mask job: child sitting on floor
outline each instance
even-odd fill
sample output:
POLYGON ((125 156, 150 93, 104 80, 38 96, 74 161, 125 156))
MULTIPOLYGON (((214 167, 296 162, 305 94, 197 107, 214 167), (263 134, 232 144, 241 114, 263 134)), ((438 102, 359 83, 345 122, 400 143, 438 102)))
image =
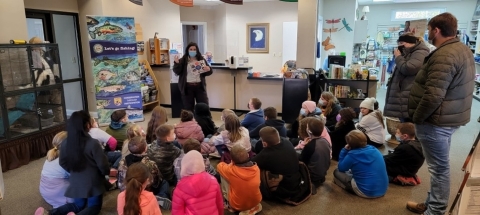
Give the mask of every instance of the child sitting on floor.
POLYGON ((125 110, 115 110, 111 115, 111 121, 109 126, 107 127, 106 132, 117 140, 117 145, 116 150, 121 150, 122 148, 123 142, 127 139, 126 135, 126 131, 133 123, 128 122, 128 117, 125 110))
POLYGON ((374 147, 370 145, 367 145, 367 138, 365 134, 358 130, 353 130, 345 137, 347 144, 341 151, 339 156, 338 169, 334 170, 334 183, 346 190, 364 198, 376 198, 384 196, 388 188, 388 178, 385 165, 385 162, 382 162, 383 157, 379 151, 374 147))
MULTIPOLYGON (((201 152, 201 145, 199 141, 192 138, 190 138, 184 143, 183 148, 182 147, 183 152, 174 162, 175 173, 178 181, 180 181, 181 177, 181 162, 185 154, 192 150, 197 150, 195 151, 201 152)), ((205 171, 218 179, 219 179, 218 173, 217 173, 215 169, 210 163, 208 156, 204 155, 203 154, 205 167, 205 171)))
POLYGON ((205 167, 202 155, 197 150, 193 150, 186 153, 181 162, 182 169, 180 174, 182 178, 174 190, 173 205, 172 214, 175 215, 189 214, 196 215, 223 215, 224 210, 221 191, 219 185, 213 176, 205 172, 205 167))
POLYGON ((65 192, 69 185, 69 178, 70 174, 61 167, 59 163, 59 156, 61 144, 67 137, 67 131, 61 131, 55 135, 52 142, 53 148, 47 152, 47 158, 44 164, 41 172, 40 185, 39 187, 40 193, 44 200, 54 208, 59 207, 67 203, 72 203, 73 199, 64 196, 65 192))
POLYGON ((171 208, 171 202, 168 198, 167 191, 168 193, 168 184, 163 180, 159 170, 155 162, 151 161, 146 154, 147 150, 147 144, 145 139, 140 136, 136 136, 131 139, 128 144, 128 148, 131 153, 121 160, 118 171, 118 186, 121 192, 126 189, 126 181, 125 181, 128 169, 132 164, 140 162, 144 164, 149 168, 151 176, 151 180, 149 185, 145 189, 159 196, 162 201, 161 207, 168 210, 171 208))
POLYGON ((127 189, 119 194, 117 198, 117 213, 120 215, 162 215, 154 194, 144 189, 150 184, 150 170, 147 166, 142 163, 133 163, 129 168, 126 174, 126 184, 127 189))
MULTIPOLYGON (((128 155, 130 154, 129 147, 129 142, 132 138, 136 136, 140 136, 145 137, 146 135, 143 129, 140 125, 136 124, 134 124, 128 128, 127 131, 127 138, 124 142, 122 148, 122 158, 124 158, 128 155)), ((148 146, 148 142, 147 140, 147 144, 148 146)))
POLYGON ((231 162, 231 156, 229 152, 233 146, 239 144, 246 149, 249 154, 251 158, 255 154, 251 150, 252 147, 250 142, 249 131, 244 127, 240 125, 240 121, 236 115, 228 115, 225 120, 225 130, 220 133, 220 135, 213 137, 212 141, 217 149, 218 152, 221 157, 221 160, 227 163, 231 162))
POLYGON ((158 168, 162 175, 164 180, 168 182, 169 186, 175 186, 177 181, 174 172, 173 161, 181 155, 180 149, 173 145, 173 141, 175 140, 174 125, 164 124, 155 129, 157 139, 152 143, 148 149, 147 153, 149 158, 156 163, 158 168))
POLYGON ((366 135, 367 139, 367 144, 371 145, 378 148, 383 146, 385 139, 385 126, 384 122, 383 115, 380 110, 375 110, 375 105, 376 99, 372 97, 373 98, 367 98, 360 103, 360 111, 363 115, 360 121, 355 125, 356 129, 360 130, 366 135))
POLYGON ((420 180, 416 175, 421 166, 423 165, 425 158, 423 154, 422 147, 419 141, 415 139, 415 129, 414 124, 410 123, 402 123, 397 126, 396 133, 396 138, 400 143, 393 152, 389 154, 384 156, 387 173, 391 182, 403 185, 412 185, 412 186, 420 184, 420 180))
POLYGON ((198 123, 194 120, 194 116, 192 112, 187 110, 182 110, 180 115, 181 119, 181 122, 175 126, 175 134, 177 138, 178 143, 183 147, 184 142, 188 139, 191 138, 195 139, 201 142, 204 140, 204 135, 202 129, 198 123))
POLYGON ((97 139, 105 150, 105 154, 106 154, 111 167, 115 169, 118 169, 119 162, 122 156, 121 157, 121 152, 117 151, 116 152, 117 140, 109 134, 103 130, 99 128, 97 121, 92 117, 91 118, 90 122, 92 126, 89 132, 90 136, 95 139, 97 139))
POLYGON ((221 176, 221 185, 224 198, 228 203, 229 207, 235 211, 241 211, 240 214, 256 214, 262 210, 262 205, 260 204, 262 197, 260 190, 260 170, 257 165, 250 160, 248 153, 241 145, 234 145, 230 152, 232 159, 232 163, 228 164, 221 162, 217 165, 217 169, 221 176))

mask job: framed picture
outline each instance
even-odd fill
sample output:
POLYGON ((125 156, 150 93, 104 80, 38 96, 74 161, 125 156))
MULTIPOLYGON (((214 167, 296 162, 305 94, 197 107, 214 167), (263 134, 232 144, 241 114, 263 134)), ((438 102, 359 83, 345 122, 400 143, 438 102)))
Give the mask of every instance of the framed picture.
POLYGON ((247 25, 246 38, 247 38, 246 45, 246 52, 249 53, 269 53, 269 23, 248 23, 247 25))

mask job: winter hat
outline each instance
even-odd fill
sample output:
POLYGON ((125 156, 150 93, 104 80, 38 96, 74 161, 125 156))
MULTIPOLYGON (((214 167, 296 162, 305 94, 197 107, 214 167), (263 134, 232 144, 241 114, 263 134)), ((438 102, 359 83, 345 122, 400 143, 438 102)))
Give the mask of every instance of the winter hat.
POLYGON ((206 171, 205 170, 205 166, 203 158, 199 151, 193 150, 185 154, 181 162, 181 169, 180 176, 183 177, 192 175, 206 171))
POLYGON ((374 110, 374 105, 376 101, 376 99, 372 97, 370 98, 365 98, 365 100, 361 102, 360 107, 361 108, 365 108, 370 110, 374 110))
POLYGON ((307 111, 309 112, 307 113, 313 113, 315 110, 316 106, 315 102, 311 101, 306 101, 302 103, 302 108, 306 110, 307 111))

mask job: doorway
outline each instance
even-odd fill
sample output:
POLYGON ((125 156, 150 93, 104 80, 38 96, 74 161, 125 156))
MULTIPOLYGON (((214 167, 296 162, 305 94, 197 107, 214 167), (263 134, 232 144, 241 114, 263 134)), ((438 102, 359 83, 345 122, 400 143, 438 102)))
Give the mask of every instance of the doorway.
POLYGON ((74 111, 83 110, 88 110, 86 95, 86 90, 83 66, 83 58, 82 60, 78 23, 78 14, 74 13, 70 13, 47 11, 30 10, 26 10, 27 25, 29 38, 36 36, 51 43, 57 43, 58 45, 60 58, 60 65, 62 73, 65 103, 67 116, 70 116, 74 111))
POLYGON ((207 33, 206 35, 207 29, 207 23, 205 22, 182 22, 182 27, 183 43, 185 48, 190 42, 193 42, 197 43, 200 51, 203 54, 208 51, 213 51, 211 50, 207 50, 207 33))

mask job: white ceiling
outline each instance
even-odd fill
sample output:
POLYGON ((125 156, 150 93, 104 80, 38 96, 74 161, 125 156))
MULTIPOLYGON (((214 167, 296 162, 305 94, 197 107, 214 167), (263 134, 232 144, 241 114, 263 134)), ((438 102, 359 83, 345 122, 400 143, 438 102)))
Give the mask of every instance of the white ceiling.
POLYGON ((469 1, 467 0, 383 0, 379 1, 367 0, 357 0, 359 5, 366 5, 379 4, 383 4, 402 3, 412 3, 429 2, 448 1, 454 2, 457 1, 469 1))

